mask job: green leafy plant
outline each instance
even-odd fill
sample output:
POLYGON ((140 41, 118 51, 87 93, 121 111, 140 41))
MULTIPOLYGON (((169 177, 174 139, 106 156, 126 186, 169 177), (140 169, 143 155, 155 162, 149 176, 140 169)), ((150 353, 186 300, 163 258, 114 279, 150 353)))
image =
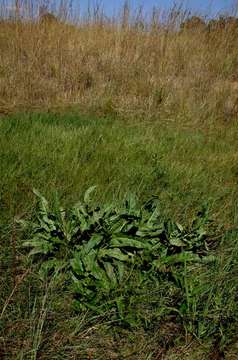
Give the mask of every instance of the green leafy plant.
POLYGON ((176 274, 180 273, 185 264, 206 264, 215 259, 208 255, 207 235, 207 217, 200 215, 192 224, 190 229, 170 220, 164 220, 160 214, 158 200, 154 198, 139 208, 134 195, 129 195, 121 208, 112 205, 94 206, 91 201, 91 195, 96 187, 91 187, 86 191, 83 201, 78 203, 67 211, 59 207, 52 211, 46 199, 38 191, 34 191, 38 199, 38 211, 35 220, 29 222, 21 221, 21 225, 25 227, 31 235, 30 239, 24 242, 24 246, 31 248, 30 255, 34 261, 40 264, 40 276, 48 276, 63 273, 67 275, 68 279, 67 283, 74 297, 74 308, 78 311, 90 309, 99 314, 109 313, 112 319, 135 325, 142 321, 148 324, 154 317, 159 318, 166 313, 173 311, 174 302, 174 295, 184 289, 176 274), (146 309, 142 305, 142 299, 149 296, 150 300, 146 309))

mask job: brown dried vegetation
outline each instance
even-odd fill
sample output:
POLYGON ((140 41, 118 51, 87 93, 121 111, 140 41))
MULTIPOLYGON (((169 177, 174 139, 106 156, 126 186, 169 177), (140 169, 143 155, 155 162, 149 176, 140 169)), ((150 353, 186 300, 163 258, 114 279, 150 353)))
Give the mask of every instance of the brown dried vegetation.
MULTIPOLYGON (((168 23, 163 23, 153 15, 150 23, 146 23, 141 16, 133 21, 128 20, 128 10, 120 20, 110 20, 103 15, 81 20, 76 24, 60 21, 53 15, 47 12, 41 15, 39 22, 28 19, 20 21, 1 21, 0 26, 0 112, 5 113, 17 109, 52 108, 57 107, 77 106, 85 110, 89 109, 101 113, 118 114, 123 116, 174 117, 198 118, 202 121, 208 117, 227 119, 226 105, 227 101, 236 103, 238 95, 233 85, 238 73, 238 38, 236 33, 237 19, 232 17, 211 22, 206 27, 213 31, 204 31, 205 21, 195 16, 182 23, 182 28, 186 31, 176 31, 177 16, 168 16, 168 23), (224 21, 231 31, 219 31, 224 21)), ((236 115, 233 104, 231 114, 236 115)))

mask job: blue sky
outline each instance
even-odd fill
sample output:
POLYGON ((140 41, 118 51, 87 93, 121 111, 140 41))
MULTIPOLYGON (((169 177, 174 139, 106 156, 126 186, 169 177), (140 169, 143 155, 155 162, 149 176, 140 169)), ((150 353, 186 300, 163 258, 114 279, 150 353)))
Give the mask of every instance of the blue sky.
MULTIPOLYGON (((190 9, 196 12, 201 13, 217 14, 219 12, 225 12, 231 9, 235 2, 234 0, 184 0, 183 2, 186 9, 190 9)), ((143 5, 144 9, 148 12, 154 5, 162 8, 170 8, 175 2, 177 3, 180 1, 168 0, 130 0, 132 7, 137 7, 135 6, 143 5)), ((111 14, 123 4, 124 0, 100 0, 101 3, 104 4, 104 8, 107 12, 111 14)), ((78 0, 81 5, 82 10, 88 2, 88 0, 78 0)), ((92 5, 96 0, 91 0, 92 5)))

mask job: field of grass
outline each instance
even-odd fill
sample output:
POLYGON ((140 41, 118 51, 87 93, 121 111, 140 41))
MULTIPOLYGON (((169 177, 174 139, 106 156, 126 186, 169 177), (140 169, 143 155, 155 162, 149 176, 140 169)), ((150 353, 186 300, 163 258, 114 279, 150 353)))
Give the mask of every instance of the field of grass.
MULTIPOLYGON (((238 358, 238 202, 238 45, 238 27, 178 29, 187 16, 180 7, 175 7, 165 15, 156 8, 148 19, 140 8, 133 14, 127 2, 118 18, 108 19, 99 7, 89 10, 88 15, 74 23, 65 20, 38 21, 27 12, 36 2, 24 1, 15 18, 7 18, 7 7, 0 5, 0 359, 9 359, 155 360, 234 360, 238 358), (61 224, 67 234, 78 226, 74 221, 73 206, 84 198, 86 190, 96 185, 92 198, 93 209, 85 207, 85 219, 91 221, 99 207, 110 205, 115 213, 125 220, 129 239, 139 241, 139 234, 145 231, 138 222, 145 224, 144 212, 124 208, 133 193, 139 208, 152 199, 158 199, 159 221, 168 227, 166 237, 156 235, 163 251, 168 244, 168 253, 159 254, 130 247, 108 249, 115 255, 122 257, 126 270, 125 293, 119 288, 121 298, 112 298, 118 289, 98 289, 95 283, 88 285, 86 276, 80 278, 88 292, 79 298, 67 271, 72 268, 72 256, 80 252, 90 236, 102 235, 103 227, 111 216, 110 212, 84 231, 79 226, 83 244, 65 245, 66 234, 49 231, 48 224, 58 220, 62 205, 68 212, 61 224), (34 236, 46 236, 48 230, 51 241, 60 238, 61 243, 47 253, 29 258, 29 250, 22 245, 34 236), (103 311, 85 305, 91 291, 104 297, 103 311), (45 269, 53 254, 59 260, 67 258, 68 263, 60 271, 45 269), (52 213, 41 210, 34 188, 48 200, 52 213), (23 229, 18 220, 30 221, 31 225, 23 229), (136 258, 132 268, 124 260, 131 257, 136 258), (121 311, 118 304, 121 299, 129 305, 121 311), (195 219, 204 223, 196 228, 195 219), (78 310, 71 304, 78 301, 78 310)), ((115 258, 106 255, 98 262, 112 275, 115 258)), ((110 241, 116 232, 111 227, 106 235, 110 241)), ((92 281, 92 269, 87 270, 92 281)))
MULTIPOLYGON (((95 118, 91 116, 81 116, 73 111, 65 114, 27 113, 2 118, 0 124, 0 143, 1 203, 0 207, 1 229, 1 309, 1 351, 4 359, 63 359, 67 358, 92 359, 157 359, 184 359, 209 358, 216 359, 215 350, 220 345, 221 351, 228 352, 227 359, 236 359, 237 293, 237 198, 238 170, 236 165, 238 154, 238 130, 236 122, 215 126, 195 128, 159 122, 129 122, 113 118, 95 118), (68 297, 58 289, 40 281, 35 267, 27 267, 26 252, 22 247, 21 233, 13 218, 30 218, 35 210, 35 197, 31 189, 36 188, 52 202, 57 195, 63 205, 69 207, 80 199, 90 185, 96 185, 95 201, 99 203, 108 202, 121 203, 129 191, 136 194, 141 203, 155 195, 159 196, 162 214, 188 225, 197 211, 206 204, 210 216, 220 228, 215 252, 219 258, 219 268, 215 265, 208 269, 204 286, 213 292, 213 299, 206 298, 212 321, 222 312, 224 319, 221 323, 220 336, 198 339, 180 328, 181 324, 174 322, 169 317, 162 323, 153 323, 146 331, 143 326, 130 329, 121 328, 109 323, 102 316, 98 318, 89 313, 75 314, 70 307, 68 297)), ((199 300, 194 293, 194 308, 199 306, 199 300)))
MULTIPOLYGON (((121 14, 110 20, 101 10, 92 9, 87 16, 77 20, 76 26, 69 22, 61 21, 46 23, 38 22, 25 14, 25 21, 0 21, 0 113, 6 114, 21 110, 63 109, 68 106, 76 106, 82 112, 92 112, 102 115, 117 115, 129 118, 153 119, 155 117, 171 120, 193 122, 195 127, 197 123, 206 123, 212 119, 223 121, 236 117, 238 109, 237 98, 237 89, 238 27, 205 31, 198 29, 190 31, 178 31, 179 25, 187 15, 176 7, 164 15, 158 8, 150 16, 145 17, 142 10, 132 12, 126 4, 121 14)), ((32 7, 31 0, 24 1, 29 5, 24 11, 32 7)), ((0 15, 4 16, 4 9, 0 8, 0 15)))

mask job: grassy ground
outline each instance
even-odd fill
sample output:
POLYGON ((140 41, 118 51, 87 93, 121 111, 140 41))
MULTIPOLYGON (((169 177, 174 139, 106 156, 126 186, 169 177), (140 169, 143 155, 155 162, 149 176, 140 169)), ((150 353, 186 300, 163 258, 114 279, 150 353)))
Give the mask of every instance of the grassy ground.
POLYGON ((0 119, 0 206, 1 261, 0 282, 1 293, 0 302, 0 357, 8 359, 196 359, 236 359, 238 350, 236 345, 237 309, 237 236, 238 146, 238 122, 214 123, 211 119, 208 125, 193 126, 194 122, 167 122, 159 120, 147 121, 127 121, 111 117, 95 118, 91 116, 82 116, 70 111, 65 114, 18 114, 0 119), (97 185, 96 200, 100 202, 111 201, 115 203, 120 202, 129 191, 136 193, 141 202, 156 194, 160 196, 162 213, 186 224, 190 223, 193 216, 203 205, 207 204, 210 215, 220 227, 223 235, 216 252, 220 259, 220 267, 210 271, 208 285, 215 292, 211 312, 215 317, 216 309, 223 308, 225 320, 227 315, 231 322, 223 324, 218 338, 208 337, 199 341, 170 320, 162 324, 155 324, 147 332, 142 328, 130 330, 112 326, 101 318, 94 318, 89 314, 75 315, 70 308, 67 297, 50 285, 42 283, 33 269, 27 269, 18 229, 14 224, 14 217, 29 217, 35 209, 35 199, 31 189, 36 188, 52 201, 57 194, 67 207, 82 197, 85 190, 92 185, 97 185))
MULTIPOLYGON (((74 25, 65 19, 70 12, 70 2, 64 2, 58 10, 60 20, 35 21, 34 15, 40 2, 28 0, 16 3, 15 18, 6 19, 11 12, 5 1, 0 7, 0 115, 0 187, 0 359, 85 359, 90 360, 111 359, 216 360, 220 359, 233 360, 238 358, 237 329, 238 322, 237 287, 238 259, 237 255, 238 211, 237 203, 238 187, 238 99, 237 26, 196 27, 179 30, 179 26, 187 14, 178 6, 165 14, 156 8, 147 18, 141 9, 132 10, 126 1, 120 14, 113 19, 108 19, 99 5, 89 9, 86 18, 79 17, 74 25), (120 204, 129 192, 135 193, 141 203, 155 195, 159 196, 162 215, 190 225, 194 216, 202 207, 206 207, 217 228, 216 236, 212 239, 211 254, 217 256, 218 261, 202 270, 199 266, 183 274, 184 283, 180 282, 188 305, 186 316, 167 317, 146 327, 126 328, 110 323, 106 316, 95 317, 92 312, 76 314, 70 306, 71 295, 52 283, 41 281, 37 269, 26 261, 27 252, 22 247, 23 235, 15 222, 15 218, 31 218, 36 208, 36 199, 32 191, 35 187, 53 203, 57 197, 66 208, 79 201, 90 185, 97 185, 94 202, 120 204)), ((150 292, 145 297, 142 307, 150 304, 150 292)))

